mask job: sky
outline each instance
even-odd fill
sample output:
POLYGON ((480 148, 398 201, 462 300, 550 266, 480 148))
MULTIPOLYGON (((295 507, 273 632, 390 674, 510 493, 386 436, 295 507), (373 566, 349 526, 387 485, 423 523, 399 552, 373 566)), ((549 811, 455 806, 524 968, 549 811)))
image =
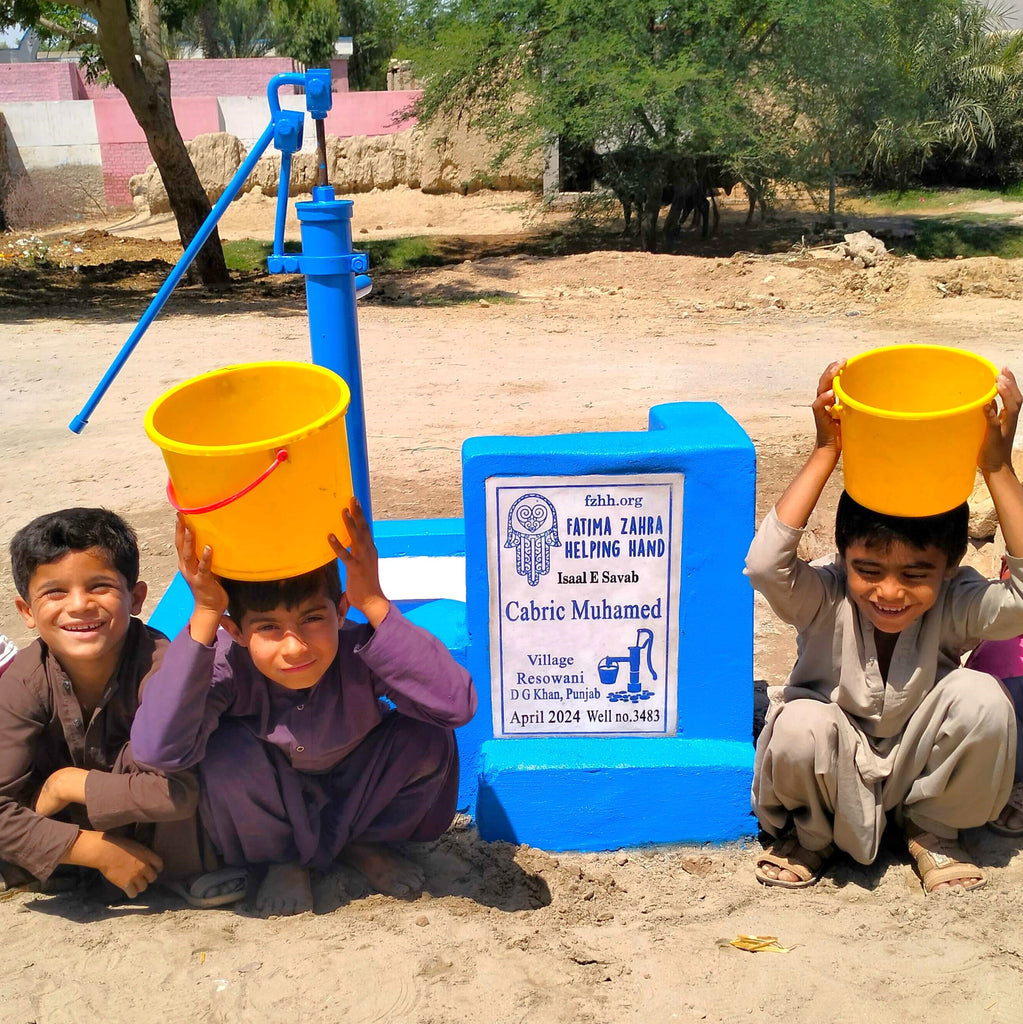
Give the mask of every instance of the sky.
POLYGON ((1018 28, 1023 27, 1023 0, 1008 0, 1004 4, 1006 9, 1005 14, 1007 25, 1011 28, 1018 28))

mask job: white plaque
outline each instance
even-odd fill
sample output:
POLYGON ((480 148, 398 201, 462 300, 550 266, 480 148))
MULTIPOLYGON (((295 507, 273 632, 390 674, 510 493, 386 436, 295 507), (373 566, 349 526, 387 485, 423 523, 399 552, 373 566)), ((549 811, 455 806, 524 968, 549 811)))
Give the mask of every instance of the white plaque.
POLYGON ((491 661, 494 735, 500 737, 551 735, 674 735, 677 727, 677 667, 683 483, 683 474, 647 474, 631 476, 490 477, 486 482, 488 567, 490 587, 491 661))

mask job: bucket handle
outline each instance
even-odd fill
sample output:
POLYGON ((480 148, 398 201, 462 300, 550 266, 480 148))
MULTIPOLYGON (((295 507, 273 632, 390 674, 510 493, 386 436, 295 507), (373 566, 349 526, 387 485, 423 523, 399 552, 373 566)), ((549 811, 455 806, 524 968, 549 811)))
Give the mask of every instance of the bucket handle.
POLYGON ((202 514, 218 510, 236 501, 251 491, 268 477, 282 463, 288 459, 288 454, 286 448, 281 448, 276 451, 273 462, 257 478, 234 494, 225 498, 203 506, 188 508, 183 507, 178 503, 174 491, 172 481, 168 479, 166 491, 169 502, 178 512, 188 515, 202 514))

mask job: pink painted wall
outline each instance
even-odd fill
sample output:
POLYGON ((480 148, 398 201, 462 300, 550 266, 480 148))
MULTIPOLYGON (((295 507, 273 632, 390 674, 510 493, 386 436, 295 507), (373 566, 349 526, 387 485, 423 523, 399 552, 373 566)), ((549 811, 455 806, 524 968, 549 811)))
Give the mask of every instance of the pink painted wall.
POLYGON ((331 71, 332 92, 347 92, 349 88, 347 64, 347 58, 339 58, 331 60, 329 64, 331 71))
POLYGON ((76 65, 70 62, 0 63, 0 102, 34 102, 54 100, 75 100, 85 98, 82 79, 76 65))
POLYGON ((414 126, 416 119, 408 116, 395 123, 395 117, 422 95, 420 90, 373 92, 351 92, 334 96, 332 108, 325 120, 326 133, 341 137, 357 135, 386 135, 414 126))
MULTIPOLYGON (((265 95, 268 80, 274 75, 297 70, 296 62, 289 58, 276 57, 216 60, 175 60, 169 62, 172 95, 176 97, 265 95)), ((100 98, 116 93, 115 88, 87 82, 74 61, 38 61, 0 65, 0 101, 25 102, 100 98)), ((335 92, 348 92, 347 61, 342 58, 331 61, 332 87, 335 92)), ((284 86, 281 94, 293 94, 297 89, 293 86, 284 86)))
MULTIPOLYGON (((221 96, 265 95, 268 80, 274 75, 294 71, 297 67, 291 58, 265 57, 261 58, 173 60, 168 62, 171 78, 172 97, 221 96)), ((84 83, 86 98, 96 98, 116 93, 116 88, 84 83)), ((294 87, 286 86, 281 90, 283 94, 295 93, 294 87)))
MULTIPOLYGON (((111 207, 131 206, 131 198, 128 186, 130 177, 143 171, 152 161, 143 131, 135 119, 125 99, 115 90, 108 90, 109 95, 93 100, 103 171, 106 201, 111 207)), ((200 134, 219 131, 219 110, 216 98, 206 96, 171 100, 175 119, 183 138, 187 141, 200 134)))
MULTIPOLYGON (((111 144, 145 142, 145 135, 132 113, 126 100, 116 91, 111 95, 92 101, 100 144, 111 144)), ((184 139, 188 140, 199 134, 219 131, 219 109, 215 96, 172 99, 172 105, 177 125, 184 139)))

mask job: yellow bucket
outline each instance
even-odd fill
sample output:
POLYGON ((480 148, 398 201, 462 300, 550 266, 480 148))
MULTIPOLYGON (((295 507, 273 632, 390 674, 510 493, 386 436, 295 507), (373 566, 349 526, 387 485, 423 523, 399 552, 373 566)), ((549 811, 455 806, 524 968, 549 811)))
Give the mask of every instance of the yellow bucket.
POLYGON ((946 512, 967 500, 974 484, 979 452, 986 430, 984 406, 996 396, 997 367, 988 360, 961 349, 928 345, 899 345, 872 350, 850 358, 835 381, 836 408, 841 420, 845 488, 857 502, 875 511, 896 516, 920 517, 946 512))
POLYGON ((350 398, 349 386, 335 373, 320 366, 293 362, 263 362, 228 367, 198 376, 174 387, 152 403, 145 416, 145 432, 161 449, 169 474, 168 497, 194 531, 199 549, 209 544, 213 551, 212 570, 218 575, 241 580, 281 579, 306 573, 335 558, 326 538, 331 531, 346 545, 350 542, 339 513, 350 504, 353 488, 344 417, 350 398))

